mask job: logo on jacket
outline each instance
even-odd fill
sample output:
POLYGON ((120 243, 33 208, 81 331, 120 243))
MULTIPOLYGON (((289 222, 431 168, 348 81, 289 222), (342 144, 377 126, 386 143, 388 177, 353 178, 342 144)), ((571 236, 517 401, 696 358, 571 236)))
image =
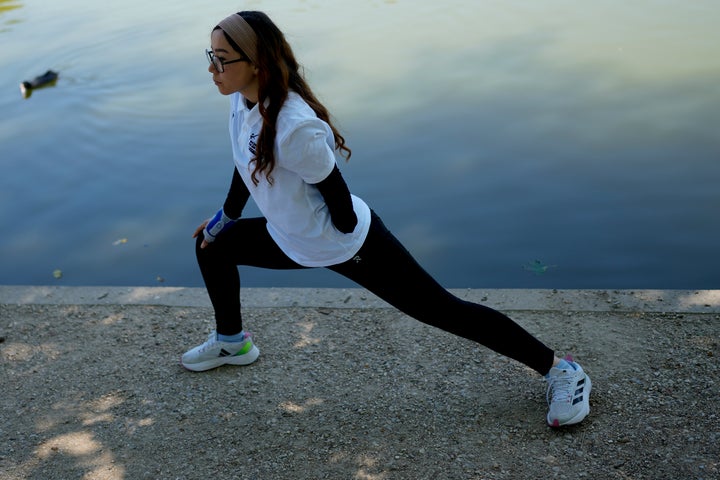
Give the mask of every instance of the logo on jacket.
POLYGON ((256 155, 256 151, 257 147, 256 139, 258 138, 259 134, 253 133, 251 133, 250 136, 248 146, 249 151, 254 155, 256 155))

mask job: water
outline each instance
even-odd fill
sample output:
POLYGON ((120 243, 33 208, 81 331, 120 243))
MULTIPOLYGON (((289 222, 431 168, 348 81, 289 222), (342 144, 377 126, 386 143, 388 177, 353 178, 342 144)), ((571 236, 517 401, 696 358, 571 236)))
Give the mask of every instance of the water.
MULTIPOLYGON (((449 288, 720 288, 718 245, 720 237, 720 54, 719 1, 607 1, 597 5, 559 0, 541 2, 413 1, 252 1, 243 8, 265 10, 286 33, 315 90, 333 114, 353 151, 351 162, 340 165, 353 191, 365 199, 430 272, 449 288)), ((204 53, 212 26, 238 6, 231 2, 115 2, 0 0, 0 257, 0 284, 203 286, 193 255, 192 230, 223 203, 232 168, 226 121, 228 103, 211 84, 204 53), (22 99, 17 85, 51 68, 61 73, 56 85, 22 99)), ((353 286, 327 270, 282 272, 242 268, 243 286, 353 286)), ((258 214, 251 203, 244 215, 258 214)))

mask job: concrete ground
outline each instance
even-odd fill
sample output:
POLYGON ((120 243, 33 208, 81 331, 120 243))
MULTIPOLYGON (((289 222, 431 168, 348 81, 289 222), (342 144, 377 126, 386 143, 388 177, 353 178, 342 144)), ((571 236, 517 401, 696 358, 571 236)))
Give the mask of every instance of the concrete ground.
POLYGON ((177 364, 181 352, 201 342, 212 325, 212 311, 203 289, 164 287, 0 287, 0 479, 194 479, 219 477, 245 479, 528 479, 546 478, 673 479, 720 479, 720 367, 720 290, 690 291, 646 290, 453 290, 458 296, 501 310, 561 354, 571 353, 592 378, 591 414, 581 425, 552 430, 545 423, 545 382, 534 372, 479 345, 413 321, 362 289, 248 289, 243 291, 245 325, 253 331, 262 356, 249 367, 224 367, 204 373, 188 373, 177 364))

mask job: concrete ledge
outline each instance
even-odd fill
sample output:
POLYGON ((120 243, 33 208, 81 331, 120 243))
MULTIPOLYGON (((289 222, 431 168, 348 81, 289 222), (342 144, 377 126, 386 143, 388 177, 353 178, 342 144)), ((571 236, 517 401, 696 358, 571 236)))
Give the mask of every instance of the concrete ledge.
MULTIPOLYGON (((484 304, 503 311, 533 310, 558 311, 619 311, 710 313, 720 313, 720 290, 555 290, 533 289, 450 289, 453 293, 464 299, 484 304)), ((204 288, 172 287, 109 287, 23 286, 0 286, 0 304, 87 305, 156 305, 202 307, 211 307, 204 288)), ((247 288, 242 291, 243 306, 250 308, 305 307, 348 308, 391 308, 388 304, 362 288, 247 288)))

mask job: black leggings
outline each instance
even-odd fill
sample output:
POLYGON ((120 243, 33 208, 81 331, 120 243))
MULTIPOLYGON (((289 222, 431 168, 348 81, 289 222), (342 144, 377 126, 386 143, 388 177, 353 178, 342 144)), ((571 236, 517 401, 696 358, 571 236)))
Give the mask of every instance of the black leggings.
MULTIPOLYGON (((406 314, 424 323, 479 343, 503 355, 519 361, 544 375, 550 370, 554 356, 554 352, 505 315, 488 307, 463 300, 451 294, 423 269, 373 212, 370 230, 363 246, 352 259, 343 263, 326 267, 350 279, 406 314)), ((202 239, 200 234, 196 246, 196 255, 215 314, 218 333, 231 335, 242 331, 242 321, 240 301, 240 279, 237 265, 243 265, 274 269, 305 269, 284 254, 267 232, 265 219, 261 217, 240 220, 204 249, 199 249, 202 239)))

